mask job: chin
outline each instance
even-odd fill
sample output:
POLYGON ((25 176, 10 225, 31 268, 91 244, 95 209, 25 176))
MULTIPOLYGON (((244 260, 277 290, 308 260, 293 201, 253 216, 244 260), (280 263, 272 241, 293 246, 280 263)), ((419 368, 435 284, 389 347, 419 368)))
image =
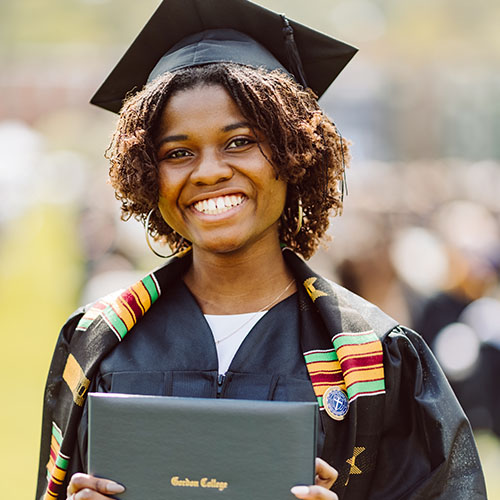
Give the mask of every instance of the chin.
POLYGON ((227 237, 222 236, 199 242, 193 242, 193 248, 197 248, 204 252, 216 254, 229 254, 252 247, 252 242, 242 238, 239 238, 234 234, 227 237))
POLYGON ((234 242, 222 242, 218 241, 217 243, 211 244, 200 245, 199 248, 206 252, 217 254, 228 254, 236 252, 240 250, 245 247, 245 245, 241 245, 234 242))
POLYGON ((233 227, 231 230, 214 232, 204 238, 198 238, 194 237, 193 247, 205 252, 222 255, 245 251, 251 249, 256 250, 261 247, 269 247, 279 243, 278 231, 273 227, 261 232, 256 231, 252 232, 233 227))

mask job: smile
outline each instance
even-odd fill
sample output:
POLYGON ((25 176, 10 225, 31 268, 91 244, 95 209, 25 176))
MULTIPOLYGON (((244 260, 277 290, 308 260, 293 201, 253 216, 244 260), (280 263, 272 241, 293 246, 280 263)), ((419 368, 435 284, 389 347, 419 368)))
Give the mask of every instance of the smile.
POLYGON ((193 204, 193 208, 197 211, 206 214, 211 215, 215 215, 223 213, 243 203, 245 196, 239 194, 234 195, 229 195, 212 198, 201 200, 193 204))

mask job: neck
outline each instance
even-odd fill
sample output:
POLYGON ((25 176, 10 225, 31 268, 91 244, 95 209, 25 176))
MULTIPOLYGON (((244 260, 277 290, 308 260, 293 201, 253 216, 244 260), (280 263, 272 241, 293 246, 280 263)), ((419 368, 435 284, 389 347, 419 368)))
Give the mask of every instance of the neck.
POLYGON ((249 249, 223 254, 217 254, 193 248, 193 264, 186 274, 184 279, 186 284, 196 298, 204 314, 238 314, 258 311, 269 304, 275 305, 273 299, 281 301, 296 291, 295 285, 290 286, 286 292, 279 296, 294 278, 285 264, 278 240, 275 245, 254 245, 249 249))

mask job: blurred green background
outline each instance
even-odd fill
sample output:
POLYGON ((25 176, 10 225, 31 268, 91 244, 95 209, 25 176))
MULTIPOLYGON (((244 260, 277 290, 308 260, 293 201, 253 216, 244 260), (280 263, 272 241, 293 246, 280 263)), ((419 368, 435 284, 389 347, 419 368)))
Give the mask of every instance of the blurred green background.
MULTIPOLYGON (((465 294, 469 303, 484 296, 499 301, 498 278, 500 163, 500 3, 494 0, 410 0, 262 0, 257 2, 360 47, 359 53, 322 99, 324 107, 354 147, 344 218, 331 224, 335 240, 314 259, 317 268, 366 296, 410 326, 416 326, 427 299, 441 291, 465 294), (410 256, 405 250, 407 242, 422 241, 420 255, 410 256)), ((103 157, 116 117, 86 103, 158 4, 157 0, 0 0, 0 269, 1 401, 0 427, 3 453, 0 462, 4 497, 22 500, 34 498, 43 389, 50 359, 60 325, 75 308, 133 280, 159 263, 147 250, 137 222, 120 223, 117 204, 107 181, 107 165, 103 157)), ((486 473, 490 498, 500 498, 500 444, 491 430, 493 417, 475 412, 471 419, 478 424, 477 437, 486 473)), ((499 337, 477 340, 500 346, 499 337)))

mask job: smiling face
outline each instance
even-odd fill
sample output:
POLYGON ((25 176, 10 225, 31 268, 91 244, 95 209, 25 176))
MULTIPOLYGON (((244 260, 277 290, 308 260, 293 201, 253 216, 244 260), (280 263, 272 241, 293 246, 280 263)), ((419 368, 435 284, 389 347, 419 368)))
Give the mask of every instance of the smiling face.
POLYGON ((286 196, 286 182, 276 178, 275 172, 266 157, 271 159, 271 151, 264 137, 253 131, 230 96, 223 87, 216 85, 200 85, 176 93, 170 98, 163 111, 156 140, 159 169, 159 208, 164 219, 170 227, 193 243, 194 250, 222 253, 248 249, 257 242, 272 245, 279 245, 278 220, 284 208, 286 196))

